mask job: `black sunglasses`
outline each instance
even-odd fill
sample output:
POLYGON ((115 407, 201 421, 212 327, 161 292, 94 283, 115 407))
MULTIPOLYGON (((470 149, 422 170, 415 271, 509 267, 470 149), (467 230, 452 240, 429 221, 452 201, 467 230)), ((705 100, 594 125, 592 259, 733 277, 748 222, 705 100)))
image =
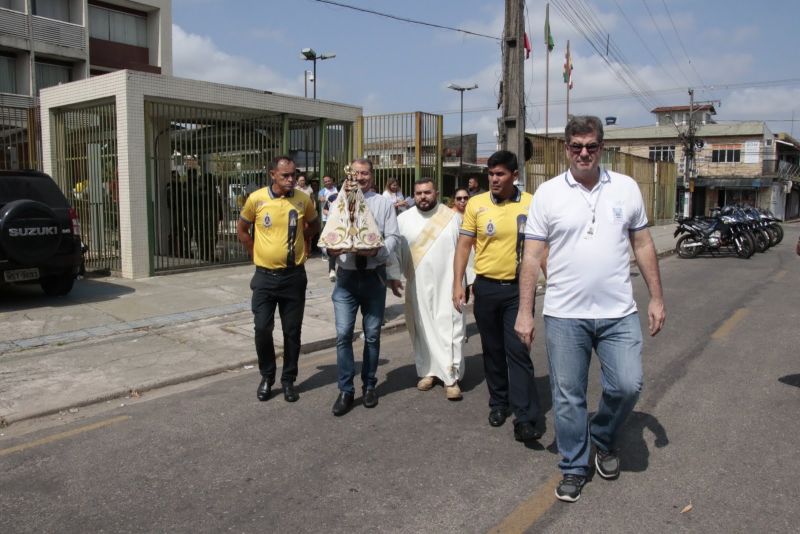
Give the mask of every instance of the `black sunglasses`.
POLYGON ((581 144, 577 143, 571 143, 567 145, 570 151, 575 154, 579 154, 583 151, 584 147, 590 155, 598 151, 600 147, 600 143, 581 144))
POLYGON ((457 201, 465 201, 469 199, 469 197, 467 196, 456 196, 455 199, 457 201))

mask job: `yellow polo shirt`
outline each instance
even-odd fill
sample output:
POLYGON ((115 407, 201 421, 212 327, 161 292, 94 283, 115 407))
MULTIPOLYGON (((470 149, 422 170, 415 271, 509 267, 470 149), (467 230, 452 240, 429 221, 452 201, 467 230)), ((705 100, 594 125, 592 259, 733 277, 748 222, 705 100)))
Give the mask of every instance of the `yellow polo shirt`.
POLYGON ((498 280, 510 280, 517 277, 517 265, 521 260, 524 243, 524 234, 528 211, 533 195, 515 189, 515 194, 509 199, 497 203, 491 192, 483 193, 470 198, 467 204, 460 233, 477 239, 474 261, 475 274, 498 280))
POLYGON ((306 193, 295 189, 284 197, 275 197, 271 187, 264 187, 249 195, 240 213, 241 219, 254 225, 254 265, 270 269, 279 269, 303 264, 306 260, 303 229, 305 223, 314 221, 317 216, 315 204, 306 193))

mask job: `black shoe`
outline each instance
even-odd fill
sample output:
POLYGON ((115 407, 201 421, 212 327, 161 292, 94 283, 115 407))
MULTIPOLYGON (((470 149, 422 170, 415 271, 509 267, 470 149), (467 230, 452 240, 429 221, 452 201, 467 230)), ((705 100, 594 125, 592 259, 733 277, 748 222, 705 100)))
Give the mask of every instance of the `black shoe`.
POLYGON ((555 491, 555 494, 558 499, 567 502, 576 502, 580 497, 581 491, 586 481, 586 477, 584 476, 573 474, 565 474, 555 491))
POLYGON ((491 426, 496 427, 502 426, 506 420, 508 415, 508 411, 507 408, 492 408, 488 417, 489 422, 491 426))
POLYGON ((620 463, 616 452, 612 451, 607 452, 597 448, 595 455, 595 465, 597 473, 604 479, 614 479, 618 477, 620 473, 620 463))
POLYGON ((287 402, 295 402, 299 399, 299 395, 296 391, 292 382, 284 382, 282 384, 284 397, 287 402))
POLYGON ((370 388, 365 390, 363 394, 363 400, 362 398, 363 405, 367 408, 372 408, 378 405, 378 396, 374 388, 370 388))
POLYGON ((257 392, 257 397, 259 401, 265 401, 269 399, 271 394, 271 389, 273 381, 266 377, 262 377, 262 379, 258 387, 257 392))
POLYGON ((517 441, 526 442, 537 440, 542 437, 542 433, 538 430, 532 422, 514 422, 514 436, 517 441))
POLYGON ((340 392, 339 396, 333 406, 332 411, 335 416, 341 416, 349 412, 352 408, 354 400, 354 394, 346 392, 340 392))

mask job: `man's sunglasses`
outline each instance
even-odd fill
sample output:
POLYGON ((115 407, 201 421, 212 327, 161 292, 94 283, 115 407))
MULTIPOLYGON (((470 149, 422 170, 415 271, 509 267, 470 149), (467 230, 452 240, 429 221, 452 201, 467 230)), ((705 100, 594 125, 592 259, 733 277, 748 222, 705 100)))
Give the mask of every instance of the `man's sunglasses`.
POLYGON ((467 196, 456 196, 455 199, 457 201, 466 201, 470 198, 467 196))
POLYGON ((598 143, 583 144, 575 143, 571 143, 567 145, 567 146, 570 151, 575 154, 580 154, 583 150, 585 148, 589 154, 593 154, 597 152, 602 144, 598 143))

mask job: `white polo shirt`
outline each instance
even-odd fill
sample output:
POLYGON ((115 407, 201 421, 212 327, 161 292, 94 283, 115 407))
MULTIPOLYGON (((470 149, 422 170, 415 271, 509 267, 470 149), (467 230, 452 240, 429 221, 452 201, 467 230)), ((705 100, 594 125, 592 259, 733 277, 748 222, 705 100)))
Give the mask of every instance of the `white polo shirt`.
POLYGON ((636 182, 630 177, 600 168, 600 181, 590 191, 576 181, 569 171, 547 181, 536 190, 528 214, 526 226, 526 239, 545 241, 549 246, 547 265, 547 284, 543 313, 552 317, 594 319, 623 317, 637 310, 630 279, 629 233, 646 228, 648 222, 640 190, 636 182))

